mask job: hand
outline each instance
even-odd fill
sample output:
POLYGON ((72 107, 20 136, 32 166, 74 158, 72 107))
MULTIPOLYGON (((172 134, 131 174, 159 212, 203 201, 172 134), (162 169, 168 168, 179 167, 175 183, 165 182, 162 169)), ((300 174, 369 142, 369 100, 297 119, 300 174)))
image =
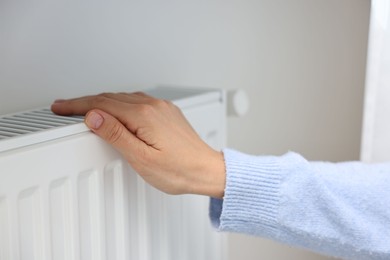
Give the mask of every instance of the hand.
POLYGON ((142 93, 138 92, 133 94, 121 93, 109 93, 66 100, 58 100, 50 106, 53 112, 60 115, 86 115, 85 120, 86 125, 96 134, 115 147, 126 159, 136 172, 147 182, 162 191, 171 194, 183 194, 188 193, 205 195, 218 198, 223 198, 225 183, 225 167, 222 153, 214 150, 201 140, 177 107, 171 102, 154 98, 142 93))

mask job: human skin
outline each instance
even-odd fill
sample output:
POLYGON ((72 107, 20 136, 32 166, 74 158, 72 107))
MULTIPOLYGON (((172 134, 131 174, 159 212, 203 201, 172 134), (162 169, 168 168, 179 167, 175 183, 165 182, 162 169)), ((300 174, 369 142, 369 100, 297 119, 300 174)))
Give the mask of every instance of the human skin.
POLYGON ((204 142, 193 129, 182 113, 180 109, 169 101, 154 98, 141 92, 135 93, 106 93, 65 100, 56 100, 51 107, 53 112, 60 115, 86 115, 85 120, 86 125, 96 134, 119 151, 137 173, 149 184, 168 194, 198 194, 222 199, 224 192, 226 175, 223 154, 213 149, 204 142))

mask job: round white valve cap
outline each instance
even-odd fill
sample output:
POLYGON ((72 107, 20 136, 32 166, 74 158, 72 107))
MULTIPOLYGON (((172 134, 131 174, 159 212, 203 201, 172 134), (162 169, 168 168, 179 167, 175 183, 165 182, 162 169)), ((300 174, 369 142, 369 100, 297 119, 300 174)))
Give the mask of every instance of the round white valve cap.
POLYGON ((237 89, 233 90, 227 91, 227 102, 228 116, 235 116, 239 117, 243 116, 248 112, 249 108, 249 99, 247 94, 244 90, 240 89, 237 89))

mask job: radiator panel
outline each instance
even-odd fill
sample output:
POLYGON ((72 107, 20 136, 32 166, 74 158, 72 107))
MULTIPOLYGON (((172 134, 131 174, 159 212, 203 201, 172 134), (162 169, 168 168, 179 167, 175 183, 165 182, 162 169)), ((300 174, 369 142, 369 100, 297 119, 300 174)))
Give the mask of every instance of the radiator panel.
MULTIPOLYGON (((182 196, 169 196, 146 184, 131 168, 115 150, 93 134, 78 126, 82 130, 74 132, 74 126, 70 134, 45 140, 38 139, 38 143, 19 146, 8 149, 3 148, 0 154, 0 260, 17 259, 59 259, 82 260, 87 259, 100 260, 113 259, 176 260, 223 259, 224 237, 211 228, 208 218, 208 198, 190 195, 182 196)), ((202 138, 216 148, 223 148, 225 137, 225 113, 224 104, 221 99, 211 100, 209 94, 206 102, 190 102, 180 101, 183 111, 202 138)), ((56 132, 65 130, 59 127, 56 132)), ((197 96, 198 101, 203 100, 197 96)))

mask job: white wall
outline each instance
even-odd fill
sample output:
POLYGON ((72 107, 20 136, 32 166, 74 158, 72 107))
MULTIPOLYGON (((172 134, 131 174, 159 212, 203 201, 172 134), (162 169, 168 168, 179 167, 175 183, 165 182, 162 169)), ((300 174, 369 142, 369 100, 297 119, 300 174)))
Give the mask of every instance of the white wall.
MULTIPOLYGON (((369 10, 369 0, 236 0, 232 1, 214 0, 185 1, 181 0, 156 1, 93 0, 1 0, 0 5, 0 114, 49 104, 54 98, 63 98, 105 91, 132 90, 163 84, 233 88, 243 88, 249 93, 251 100, 251 109, 249 114, 243 118, 229 120, 229 146, 251 153, 283 153, 289 150, 298 151, 310 159, 337 160, 357 159, 359 154, 361 118, 369 10)), ((325 259, 318 256, 261 239, 237 235, 231 235, 229 244, 230 260, 243 259, 325 259)))

